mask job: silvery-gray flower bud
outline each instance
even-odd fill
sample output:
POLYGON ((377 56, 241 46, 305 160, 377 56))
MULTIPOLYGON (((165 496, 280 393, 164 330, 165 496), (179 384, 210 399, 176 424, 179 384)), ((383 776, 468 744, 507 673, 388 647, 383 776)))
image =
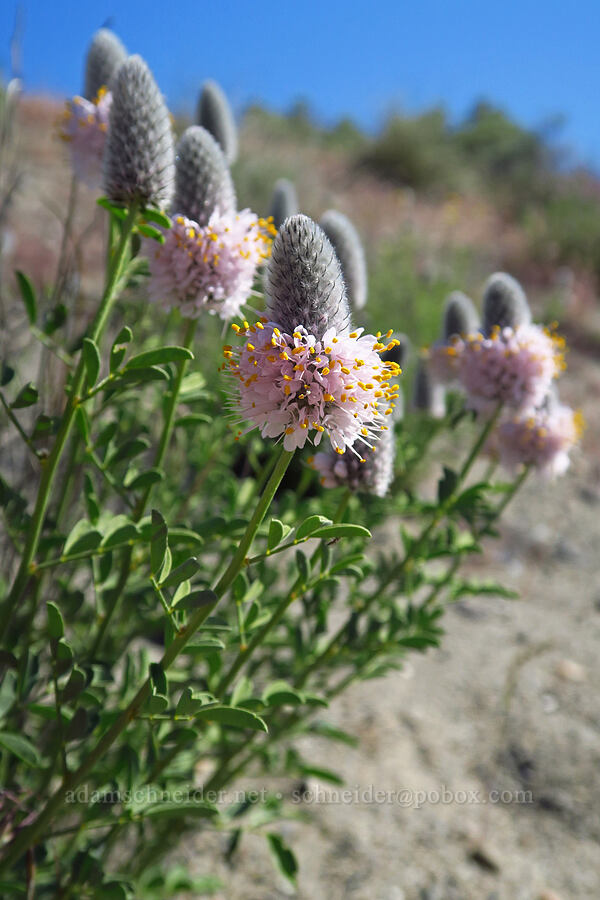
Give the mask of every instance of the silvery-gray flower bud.
POLYGON ((470 298, 460 291, 454 291, 446 299, 443 316, 442 339, 446 344, 454 336, 460 336, 474 333, 479 330, 479 316, 475 307, 470 298))
POLYGON ((343 214, 335 210, 329 210, 324 213, 319 223, 331 242, 338 257, 345 283, 349 303, 354 310, 360 310, 365 306, 367 298, 367 270, 364 250, 359 235, 350 219, 343 214))
POLYGON ((345 333, 350 329, 351 317, 339 261, 328 238, 320 227, 308 217, 298 214, 286 219, 274 240, 266 274, 267 313, 271 320, 279 324, 290 335, 298 325, 302 325, 319 340, 328 329, 333 327, 340 333, 345 333))
POLYGON ((419 358, 414 376, 413 386, 412 405, 413 410, 425 412, 435 418, 442 418, 445 414, 445 397, 446 391, 444 385, 436 382, 432 379, 424 359, 419 358))
POLYGON ((180 213, 204 226, 217 207, 221 213, 233 213, 236 208, 236 200, 235 191, 225 157, 219 145, 212 135, 204 128, 198 125, 187 128, 177 145, 176 158, 176 184, 173 208, 175 213, 180 213))
POLYGON ((217 83, 211 80, 204 82, 198 103, 196 122, 210 133, 218 143, 229 166, 236 161, 238 153, 238 138, 236 125, 232 111, 225 94, 217 83))
POLYGON ((86 59, 84 87, 84 97, 91 101, 95 100, 101 88, 111 88, 111 82, 119 67, 127 59, 127 53, 125 47, 116 35, 108 29, 102 28, 95 33, 89 48, 86 59))
POLYGON ((516 328, 531 321, 531 313, 525 293, 519 282, 507 273, 499 272, 491 275, 487 281, 484 289, 483 308, 483 328, 484 334, 489 335, 496 325, 501 328, 507 327, 516 328))
POLYGON ((269 215, 273 218, 273 222, 276 229, 279 229, 285 220, 289 217, 295 215, 299 212, 299 206, 297 194, 295 186, 289 179, 281 178, 275 184, 272 197, 269 215))
POLYGON ((136 202, 144 206, 167 207, 172 199, 175 172, 173 137, 168 109, 148 67, 140 56, 130 56, 118 69, 112 88, 113 97, 104 162, 104 191, 111 201, 127 203, 136 202))

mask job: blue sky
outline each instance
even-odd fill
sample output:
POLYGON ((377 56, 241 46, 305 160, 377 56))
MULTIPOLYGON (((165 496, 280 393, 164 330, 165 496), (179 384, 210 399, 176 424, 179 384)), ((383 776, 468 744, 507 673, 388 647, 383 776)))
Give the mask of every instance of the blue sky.
MULTIPOLYGON (((375 129, 393 107, 412 112, 442 102, 455 119, 465 114, 475 100, 483 97, 499 103, 524 124, 535 126, 559 113, 567 118, 561 138, 573 148, 578 158, 600 170, 600 66, 598 62, 600 0, 505 0, 500 4, 482 0, 321 0, 281 0, 277 3, 227 0, 182 3, 151 0, 98 0, 80 3, 68 0, 23 0, 22 66, 26 89, 70 95, 81 91, 83 59, 91 36, 97 28, 108 22, 130 50, 145 57, 173 109, 191 109, 201 81, 210 76, 221 83, 237 111, 256 99, 275 109, 285 110, 298 98, 306 99, 322 121, 330 122, 349 114, 366 128, 375 129)), ((0 5, 0 65, 6 73, 16 0, 4 0, 0 5)))

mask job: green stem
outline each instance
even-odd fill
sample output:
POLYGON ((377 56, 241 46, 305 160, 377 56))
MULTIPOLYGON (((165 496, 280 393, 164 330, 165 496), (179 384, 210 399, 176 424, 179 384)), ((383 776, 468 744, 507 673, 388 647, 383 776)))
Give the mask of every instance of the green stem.
MULTIPOLYGON (((154 459, 153 465, 156 469, 161 467, 172 436, 180 391, 189 363, 189 358, 178 361, 177 372, 169 397, 161 435, 154 459)), ((109 624, 113 616, 128 580, 131 566, 132 549, 130 548, 124 553, 116 586, 110 593, 110 599, 101 622, 97 635, 90 652, 90 658, 95 658, 103 642, 109 624)), ((149 484, 140 496, 132 512, 132 520, 137 523, 143 516, 153 488, 153 484, 149 484)), ((190 349, 193 343, 197 320, 187 320, 183 339, 183 345, 186 349, 190 349)))
MULTIPOLYGON (((81 353, 78 364, 73 377, 66 406, 53 448, 43 466, 42 475, 20 566, 10 591, 6 599, 2 625, 0 629, 0 639, 4 636, 16 607, 22 596, 29 578, 30 568, 37 550, 43 527, 46 512, 58 467, 72 429, 80 396, 85 380, 85 367, 81 353)), ((116 297, 116 290, 127 259, 131 235, 137 215, 137 206, 133 205, 129 210, 127 218, 123 224, 120 240, 112 260, 102 300, 94 321, 90 334, 90 339, 97 343, 103 332, 116 297)))
MULTIPOLYGON (((29 826, 21 830, 5 854, 3 866, 11 866, 32 846, 44 832, 47 826, 65 806, 68 792, 74 790, 90 773, 98 761, 104 757, 115 741, 137 715, 151 693, 151 681, 148 677, 130 702, 75 771, 68 773, 55 793, 51 796, 35 821, 29 826)), ((273 499, 294 453, 282 450, 276 465, 230 564, 214 588, 215 601, 195 611, 186 627, 179 632, 165 651, 160 663, 164 672, 170 667, 225 594, 244 565, 247 553, 273 499)))
POLYGON ((34 447, 30 439, 22 427, 14 413, 6 401, 2 393, 0 391, 0 401, 5 411, 7 416, 14 426, 22 439, 36 459, 37 462, 40 462, 40 457, 37 451, 34 447))
MULTIPOLYGON (((500 414, 502 405, 498 404, 494 412, 486 422, 459 472, 453 489, 447 498, 439 504, 432 518, 412 544, 407 554, 396 566, 392 567, 387 575, 372 594, 363 601, 358 611, 362 614, 381 596, 382 592, 406 570, 426 543, 429 537, 455 501, 456 495, 490 434, 500 414)), ((355 611, 339 628, 327 643, 325 647, 305 669, 300 675, 295 684, 299 688, 303 686, 312 672, 318 668, 325 659, 329 658, 348 631, 351 624, 355 625, 356 615, 355 611)))

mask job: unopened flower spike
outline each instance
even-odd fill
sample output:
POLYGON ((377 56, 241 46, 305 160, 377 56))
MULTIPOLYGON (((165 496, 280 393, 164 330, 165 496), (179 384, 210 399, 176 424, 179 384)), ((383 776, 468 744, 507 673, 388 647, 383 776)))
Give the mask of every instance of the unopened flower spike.
POLYGON ((127 52, 123 44, 113 32, 105 28, 101 28, 94 35, 87 54, 85 70, 84 91, 84 97, 89 101, 94 101, 101 89, 111 89, 111 83, 119 67, 127 59, 127 52))
POLYGON ((265 280, 268 317, 287 333, 292 334, 296 325, 300 324, 318 340, 332 327, 339 335, 350 330, 351 317, 341 268, 332 245, 322 229, 306 216, 299 214, 286 219, 275 238, 265 280))
POLYGON ((424 358, 419 358, 413 380, 412 406, 413 410, 426 413, 435 418, 443 418, 446 411, 445 399, 446 391, 445 386, 431 378, 427 362, 424 358))
POLYGON ((515 329, 531 322, 531 313, 525 293, 519 282, 507 273, 499 272, 491 275, 488 279, 484 288, 483 305, 483 319, 482 328, 485 335, 489 336, 496 327, 502 328, 509 327, 515 329))
POLYGON ((271 202, 270 212, 275 228, 279 229, 285 220, 289 217, 295 215, 300 212, 296 189, 294 184, 288 179, 282 178, 276 181, 273 191, 271 202))
POLYGON ((236 198, 233 184, 225 156, 215 138, 202 126, 191 126, 185 131, 176 148, 176 184, 173 205, 174 213, 182 215, 202 226, 206 225, 214 212, 218 211, 222 214, 234 214, 236 207, 236 198))
POLYGON ((174 180, 174 148, 170 116, 161 94, 147 65, 140 56, 131 56, 120 66, 113 84, 113 101, 110 114, 109 130, 104 161, 104 190, 108 198, 114 202, 128 204, 136 202, 143 206, 168 207, 173 194, 174 180))
POLYGON ((345 283, 349 303, 353 310, 360 310, 365 306, 367 299, 367 270, 364 250, 359 235, 350 219, 343 214, 335 210, 329 210, 324 213, 319 223, 333 245, 340 264, 345 283))
POLYGON ((476 309, 470 298, 460 291, 454 291, 446 298, 442 319, 442 330, 441 337, 428 351, 428 366, 431 377, 440 384, 451 384, 457 380, 459 360, 464 344, 464 339, 469 335, 479 333, 479 317, 476 309))
POLYGON ((394 432, 391 428, 382 434, 374 450, 366 450, 362 458, 348 450, 343 455, 339 455, 333 449, 323 452, 319 452, 309 459, 309 463, 320 475, 321 484, 328 489, 343 486, 350 488, 353 492, 372 494, 381 498, 387 494, 394 475, 395 441, 394 432))
POLYGON ((444 306, 442 332, 442 339, 446 344, 454 337, 462 337, 477 332, 479 328, 479 315, 471 299, 460 291, 453 291, 447 298, 444 306))
POLYGON ((258 427, 264 437, 283 438, 284 448, 290 450, 303 447, 308 439, 317 446, 325 433, 338 455, 350 449, 362 459, 383 431, 389 430, 399 387, 393 380, 401 371, 395 362, 382 362, 380 353, 395 347, 391 329, 386 335, 363 335, 363 329, 349 331, 349 314, 338 261, 326 236, 309 218, 299 215, 287 219, 275 238, 267 275, 268 299, 267 317, 251 325, 247 322, 231 326, 244 341, 243 346, 226 345, 224 349, 225 367, 238 384, 232 405, 239 418, 250 423, 246 431, 258 427))
POLYGON ((236 125, 230 105, 225 94, 216 82, 209 80, 204 83, 198 102, 196 122, 210 133, 218 143, 229 166, 236 161, 238 153, 238 138, 236 125))

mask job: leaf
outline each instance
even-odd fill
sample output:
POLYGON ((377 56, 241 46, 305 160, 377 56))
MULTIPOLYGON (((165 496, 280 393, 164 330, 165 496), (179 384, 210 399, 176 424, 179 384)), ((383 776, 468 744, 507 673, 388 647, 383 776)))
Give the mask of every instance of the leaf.
POLYGON ((296 531, 295 540, 299 541, 313 534, 322 527, 330 525, 332 520, 320 515, 312 515, 302 522, 296 531))
POLYGON ((168 547, 168 532, 167 525, 162 515, 157 510, 153 509, 151 514, 152 518, 152 532, 150 548, 151 566, 152 575, 156 578, 163 567, 168 547))
POLYGON ((168 689, 166 675, 160 663, 151 663, 149 669, 151 682, 156 692, 165 696, 167 696, 168 689))
POLYGON ((125 370, 118 378, 111 383, 107 383, 105 390, 109 389, 114 390, 123 390, 137 384, 141 384, 159 381, 169 381, 169 374, 163 369, 158 366, 148 366, 150 367, 129 370, 125 370))
POLYGON ((150 444, 147 438, 142 437, 127 440, 117 447, 106 464, 109 467, 119 462, 132 459, 149 448, 150 444))
POLYGON ((192 641, 186 645, 182 652, 191 655, 199 653, 201 655, 206 653, 206 651, 216 650, 220 651, 225 649, 225 644, 217 637, 209 634, 207 635, 202 635, 192 641))
POLYGON ((279 545, 292 530, 288 525, 283 524, 280 520, 273 518, 270 523, 269 528, 267 544, 267 549, 270 551, 279 545))
POLYGON ((12 409, 26 408, 36 403, 38 399, 38 390, 30 381, 20 390, 15 400, 10 405, 12 409))
POLYGON ((233 691, 230 702, 232 706, 236 706, 241 703, 252 695, 252 682, 248 677, 244 675, 238 681, 233 691))
POLYGON ((56 669, 58 675, 64 674, 71 667, 73 660, 73 652, 70 646, 69 646, 62 637, 56 645, 56 669))
POLYGON ((349 537, 361 537, 372 538, 371 532, 366 528, 360 525, 347 523, 341 523, 325 526, 312 533, 312 537, 325 539, 349 537))
POLYGON ((294 887, 296 884, 296 878, 298 870, 298 863, 292 851, 279 834, 270 832, 266 836, 269 847, 279 870, 291 883, 294 887))
POLYGON ((155 693, 150 696, 144 705, 144 710, 150 715, 159 715, 165 712, 169 704, 168 698, 162 695, 155 693))
POLYGON ((131 342, 133 338, 133 334, 131 329, 127 326, 123 326, 117 335, 113 343, 113 347, 121 345, 125 345, 131 342))
POLYGON ((191 610, 214 604, 217 599, 216 595, 212 590, 197 590, 189 593, 178 601, 176 605, 176 610, 191 610))
POLYGON ((268 729, 266 724, 262 718, 242 708, 225 706, 214 706, 202 710, 196 715, 196 719, 209 722, 216 722, 222 725, 242 729, 250 729, 267 733, 268 729))
POLYGON ((9 384, 12 380, 15 374, 15 370, 6 363, 2 362, 0 369, 0 386, 3 387, 9 384))
POLYGON ((261 699, 265 706, 300 705, 304 703, 304 696, 299 692, 295 690, 285 681, 280 680, 271 683, 263 691, 261 699))
POLYGON ((96 549, 100 544, 102 540, 102 536, 100 532, 92 526, 88 520, 81 519, 77 522, 67 537, 63 548, 62 555, 65 556, 96 549))
POLYGON ((142 217, 167 229, 170 229, 172 224, 168 215, 158 209, 150 207, 147 207, 142 210, 142 217))
POLYGON ((46 314, 44 324, 43 330, 46 335, 51 335, 63 325, 67 319, 67 309, 64 303, 59 303, 46 314))
MULTIPOLYGON (((75 712, 67 727, 65 737, 67 741, 81 740, 89 732, 91 723, 90 718, 86 709, 80 706, 75 712)), ((95 717, 97 720, 97 713, 95 717)))
POLYGON ((96 202, 97 204, 105 209, 113 216, 117 219, 122 221, 127 218, 127 208, 114 204, 106 197, 99 197, 96 202))
POLYGON ((198 697, 194 697, 191 688, 185 687, 177 704, 175 712, 175 716, 186 716, 195 715, 204 704, 203 698, 198 697))
POLYGON ((85 674, 81 669, 74 667, 71 672, 67 683, 61 693, 61 698, 63 702, 68 702, 79 696, 85 688, 87 683, 87 678, 85 674))
POLYGON ((201 568, 195 557, 191 557, 172 571, 168 576, 160 585, 161 588, 171 588, 176 587, 182 582, 193 577, 201 568))
POLYGON ((12 706, 16 697, 17 672, 9 670, 4 675, 0 684, 0 718, 4 717, 12 706))
POLYGON ((309 561, 305 555, 301 550, 296 550, 296 563, 298 570, 300 576, 304 585, 306 584, 310 576, 310 565, 309 561))
POLYGON ((125 485, 128 490, 139 490, 144 489, 161 481, 164 479, 164 474, 161 469, 151 468, 135 476, 129 481, 126 479, 125 485))
POLYGON ((57 640, 64 636, 64 624, 62 615, 55 603, 48 601, 46 605, 47 606, 48 632, 51 638, 57 640))
POLYGON ((197 413, 193 414, 189 414, 178 417, 175 422, 175 427, 187 427, 191 428, 201 424, 211 423, 215 420, 210 416, 203 413, 197 413))
POLYGON ((89 387, 93 387, 96 382, 98 374, 100 369, 101 361, 100 355, 98 347, 94 341, 86 337, 83 339, 82 348, 82 355, 89 387))
POLYGON ((181 802, 171 801, 163 802, 146 808, 143 813, 143 818, 169 818, 180 819, 186 816, 192 816, 196 818, 211 818, 219 815, 217 807, 205 801, 199 801, 187 800, 181 802))
POLYGON ((41 759, 35 746, 26 738, 22 735, 8 732, 0 732, 0 746, 7 750, 19 758, 28 765, 32 767, 37 768, 41 766, 41 759))
POLYGON ((345 780, 339 775, 331 770, 311 765, 302 765, 298 767, 298 773, 306 777, 311 777, 340 786, 345 784, 345 780))
POLYGON ((37 316, 37 305, 35 291, 29 278, 20 270, 16 270, 15 273, 19 288, 25 307, 28 318, 31 325, 35 324, 37 316))
POLYGON ((444 465, 443 470, 443 474, 438 483, 438 502, 442 503, 450 497, 454 491, 458 482, 458 476, 456 472, 444 465))
POLYGON ((165 237, 163 233, 158 229, 150 225, 140 224, 137 227, 137 231, 144 236, 157 242, 161 244, 165 243, 165 237))
POLYGON ((129 359, 125 368, 130 371, 147 367, 194 358, 193 353, 187 348, 175 346, 167 346, 141 353, 129 359))
POLYGON ((36 419, 32 430, 31 437, 32 440, 44 435, 56 434, 59 428, 61 420, 60 417, 54 416, 48 416, 44 414, 40 414, 36 419))

